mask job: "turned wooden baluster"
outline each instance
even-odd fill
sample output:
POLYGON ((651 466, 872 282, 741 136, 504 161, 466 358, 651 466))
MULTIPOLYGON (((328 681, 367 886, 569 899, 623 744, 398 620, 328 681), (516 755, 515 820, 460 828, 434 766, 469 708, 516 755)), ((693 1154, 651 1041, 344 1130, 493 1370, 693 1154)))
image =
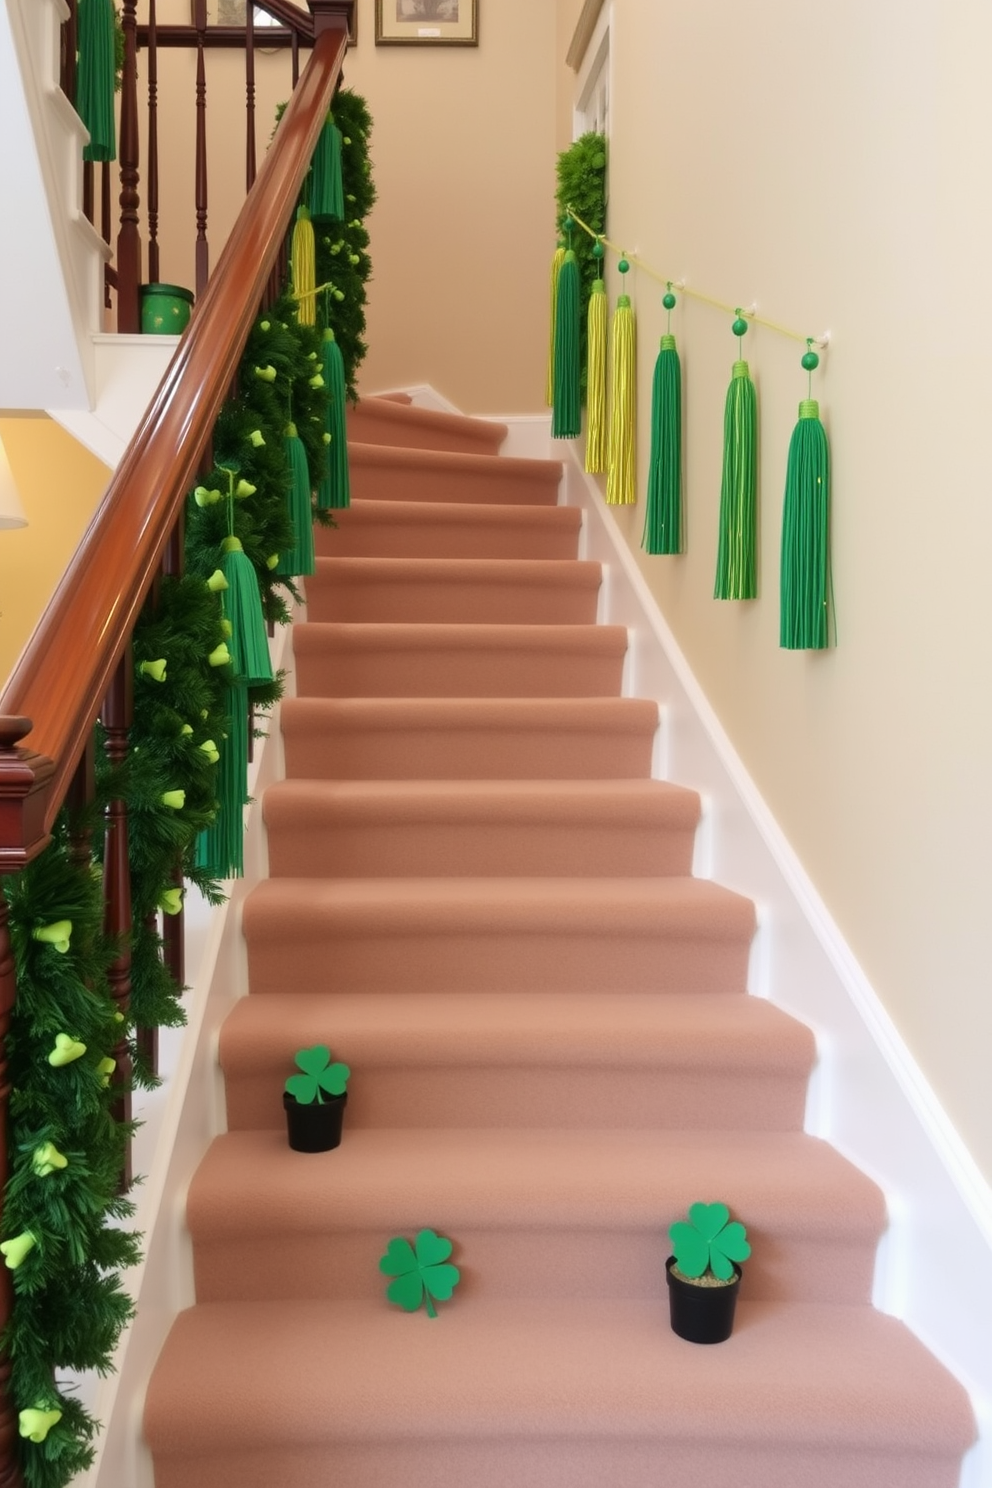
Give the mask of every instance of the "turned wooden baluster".
POLYGON ((207 236, 208 204, 206 126, 205 36, 207 21, 206 0, 195 0, 194 22, 197 32, 195 171, 195 200, 197 232, 195 254, 195 289, 198 299, 206 287, 209 276, 209 250, 207 236))
MULTIPOLYGON (((132 915, 127 806, 123 798, 114 798, 108 802, 105 812, 104 879, 104 930, 107 935, 121 942, 121 951, 108 970, 110 991, 118 1011, 127 1017, 131 990, 131 965, 130 942, 132 915)), ((123 763, 129 751, 129 734, 133 716, 133 661, 129 643, 116 671, 101 712, 105 735, 104 749, 109 763, 113 766, 123 763)), ((126 1038, 124 1034, 111 1052, 116 1064, 113 1080, 124 1086, 113 1107, 114 1118, 124 1123, 131 1120, 131 1059, 126 1038)), ((130 1186, 132 1178, 131 1151, 129 1142, 121 1181, 123 1190, 130 1186)))
POLYGON ((121 213, 116 255, 118 297, 117 318, 119 332, 134 333, 140 329, 139 289, 141 278, 141 243, 139 225, 139 132, 138 128, 136 0, 123 0, 122 19, 125 41, 120 120, 119 149, 121 189, 120 194, 121 213))
POLYGON ((148 86, 148 199, 147 212, 149 241, 148 246, 148 269, 150 283, 160 282, 159 244, 158 239, 159 192, 158 129, 157 109, 158 101, 156 0, 149 0, 147 58, 148 86))
POLYGON ((255 46, 254 7, 252 3, 246 5, 246 37, 245 54, 246 76, 246 192, 250 192, 255 180, 256 168, 255 93, 255 46))
POLYGON ((78 28, 77 21, 77 0, 68 0, 68 17, 61 27, 60 36, 60 85, 63 92, 70 102, 75 103, 78 28))

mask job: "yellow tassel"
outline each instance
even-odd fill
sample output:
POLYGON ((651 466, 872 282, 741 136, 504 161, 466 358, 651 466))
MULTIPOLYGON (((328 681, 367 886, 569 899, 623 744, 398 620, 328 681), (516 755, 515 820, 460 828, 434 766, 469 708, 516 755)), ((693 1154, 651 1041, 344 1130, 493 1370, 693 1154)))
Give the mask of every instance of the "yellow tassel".
POLYGON ((291 267, 294 297, 297 301, 297 318, 300 325, 316 325, 316 261, 314 232, 308 209, 302 205, 298 211, 292 237, 291 254, 291 267))
POLYGON ((554 407, 554 351, 556 320, 558 279, 566 251, 563 245, 559 243, 552 260, 550 286, 550 328, 546 391, 546 402, 548 407, 554 407))
POLYGON ((635 322, 630 300, 627 295, 619 295, 613 321, 612 376, 607 487, 606 503, 614 505, 634 504, 636 500, 635 416, 635 322))
POLYGON ((585 468, 588 473, 601 473, 607 469, 606 369, 607 353, 607 303, 603 279, 596 279, 593 284, 588 310, 587 361, 587 430, 585 468))

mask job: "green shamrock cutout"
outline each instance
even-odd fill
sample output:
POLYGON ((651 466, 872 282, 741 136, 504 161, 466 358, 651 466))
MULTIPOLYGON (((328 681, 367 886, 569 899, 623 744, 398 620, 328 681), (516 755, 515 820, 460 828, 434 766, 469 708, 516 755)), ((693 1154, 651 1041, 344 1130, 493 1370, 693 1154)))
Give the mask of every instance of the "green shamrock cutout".
POLYGON ((327 1046, 318 1045, 296 1052, 295 1062, 303 1073, 290 1076, 285 1082, 285 1090, 301 1104, 324 1103, 322 1092, 332 1096, 339 1096, 346 1091, 350 1068, 342 1063, 331 1063, 331 1052, 327 1046))
POLYGON ((669 1231, 678 1269, 686 1278, 699 1278, 709 1269, 716 1278, 729 1282, 734 1276, 733 1262, 744 1262, 751 1254, 751 1248, 746 1239, 745 1227, 737 1221, 729 1222, 729 1210, 725 1204, 694 1203, 688 1211, 689 1222, 679 1221, 673 1224, 669 1231))
POLYGON ((405 1237, 395 1237, 389 1240, 386 1253, 379 1261, 380 1272, 394 1279, 387 1288, 387 1298, 409 1312, 417 1311, 424 1301, 428 1316, 435 1319, 437 1313, 432 1300, 448 1301, 460 1279, 459 1269, 451 1264, 445 1264, 452 1251, 452 1242, 436 1234, 433 1230, 423 1229, 416 1236, 415 1249, 405 1237))

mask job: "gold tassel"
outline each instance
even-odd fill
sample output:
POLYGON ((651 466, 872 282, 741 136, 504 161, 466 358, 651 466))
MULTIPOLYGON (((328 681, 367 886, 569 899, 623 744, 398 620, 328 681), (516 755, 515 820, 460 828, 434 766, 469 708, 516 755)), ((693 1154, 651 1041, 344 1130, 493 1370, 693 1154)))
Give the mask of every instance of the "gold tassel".
POLYGON ((613 505, 635 504, 636 500, 635 408, 635 324, 630 298, 625 294, 618 297, 613 323, 612 376, 606 503, 613 505))
POLYGON ((607 303, 604 280, 598 278, 594 281, 588 309, 587 364, 587 407, 588 411, 585 468, 588 473, 601 473, 607 469, 606 370, 607 354, 607 303))
POLYGON ((557 308, 557 294, 559 273, 565 257, 565 246, 559 242, 552 260, 550 283, 550 327, 546 390, 546 402, 548 407, 554 407, 554 354, 557 308))
POLYGON ((304 206, 300 206, 293 231, 291 249, 291 269, 294 297, 297 302, 297 316, 299 324, 313 326, 316 322, 316 270, 315 237, 309 210, 304 206))

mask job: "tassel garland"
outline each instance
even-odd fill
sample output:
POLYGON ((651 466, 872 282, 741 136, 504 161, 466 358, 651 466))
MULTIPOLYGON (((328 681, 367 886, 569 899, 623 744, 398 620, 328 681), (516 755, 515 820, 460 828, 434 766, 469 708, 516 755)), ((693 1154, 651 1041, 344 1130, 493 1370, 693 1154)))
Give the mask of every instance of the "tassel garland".
POLYGON ((315 555, 313 529, 312 491, 305 449, 294 424, 289 423, 285 433, 285 448, 290 468, 290 480, 288 492, 289 512, 294 531, 294 546, 280 555, 277 573, 284 576, 301 577, 311 576, 315 570, 315 555))
POLYGON ((799 404, 799 418, 791 438, 788 456, 782 531, 780 645, 786 649, 825 649, 829 644, 829 597, 830 577, 829 550, 829 449, 816 400, 806 399, 799 404))
POLYGON ((559 242, 552 260, 550 279, 550 302, 549 345, 546 390, 546 402, 548 407, 554 407, 554 374, 558 281, 561 267, 565 257, 565 243, 559 242))
POLYGON ((350 474, 347 444, 346 411, 346 385, 343 359, 333 331, 327 328, 323 334, 322 349, 323 379, 329 395, 327 431, 329 436, 328 471, 318 487, 317 504, 319 510, 342 509, 350 506, 350 474))
POLYGON ((297 319, 299 324, 313 326, 316 322, 316 248, 314 231, 308 207, 300 205, 291 240, 291 272, 294 297, 297 303, 297 319))
POLYGON ((642 545, 649 554, 676 555, 682 553, 682 460, 681 369, 674 335, 667 333, 662 336, 654 371, 652 405, 651 448, 647 495, 647 506, 642 545))
POLYGON ((552 437, 557 438, 576 438, 581 432, 580 291, 578 261, 574 251, 570 248, 565 254, 558 276, 554 336, 554 348, 552 437))
POLYGON ((593 284, 588 308, 587 331, 587 428, 585 468, 588 473, 600 473, 606 471, 608 450, 606 408, 607 300, 603 278, 597 278, 593 284))
MULTIPOLYGON (((717 565, 714 593, 716 600, 752 600, 757 594, 756 552, 757 536, 757 419, 756 396, 747 361, 737 359, 725 402, 723 456, 717 565)), ((734 333, 740 335, 736 325, 742 324, 746 331, 746 322, 735 320, 734 333)))
POLYGON ((321 130, 312 160, 310 190, 310 214, 313 219, 331 219, 342 222, 345 218, 342 167, 342 134, 334 123, 332 114, 328 114, 321 130))
POLYGON ((248 696, 246 684, 234 679, 228 691, 228 716, 225 736, 218 741, 220 756, 217 773, 218 809, 213 822, 197 838, 196 865, 218 879, 243 876, 244 864, 244 834, 243 809, 247 801, 248 737, 248 696))
POLYGON ((224 614, 233 629, 228 644, 236 675, 249 686, 268 685, 274 680, 257 575, 238 538, 231 534, 224 541, 220 568, 227 582, 227 588, 223 593, 224 614))
POLYGON ((113 0, 78 0, 78 64, 75 107, 90 136, 89 143, 83 148, 84 161, 111 161, 116 159, 115 111, 114 106, 116 61, 115 52, 115 11, 113 0))
MULTIPOLYGON (((636 503, 635 410, 636 402, 635 323, 630 298, 623 293, 618 298, 613 320, 611 398, 606 501, 612 505, 627 505, 636 503)), ((620 272, 626 272, 628 267, 626 260, 620 260, 620 272)))

